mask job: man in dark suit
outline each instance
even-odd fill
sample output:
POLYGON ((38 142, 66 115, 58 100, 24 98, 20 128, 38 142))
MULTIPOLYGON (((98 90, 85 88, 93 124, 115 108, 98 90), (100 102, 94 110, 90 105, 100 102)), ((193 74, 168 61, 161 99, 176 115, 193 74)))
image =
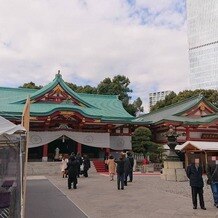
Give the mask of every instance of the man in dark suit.
POLYGON ((84 168, 84 174, 83 172, 84 177, 88 177, 88 170, 90 169, 91 165, 90 161, 88 157, 88 155, 84 155, 83 158, 84 158, 83 162, 84 168))
POLYGON ((133 180, 133 172, 134 162, 134 158, 132 156, 131 152, 127 152, 127 157, 129 160, 130 164, 129 175, 128 174, 129 178, 129 181, 127 182, 132 182, 133 180))
POLYGON ((76 157, 78 170, 78 174, 77 176, 79 179, 81 172, 80 167, 83 163, 82 157, 81 157, 80 153, 77 153, 76 157))
POLYGON ((124 185, 127 186, 127 178, 131 169, 131 164, 129 158, 126 157, 126 153, 123 153, 125 158, 124 159, 124 185))
POLYGON ((192 190, 192 195, 193 209, 197 209, 197 194, 199 195, 200 205, 201 209, 206 210, 204 202, 203 194, 203 190, 204 184, 202 176, 202 168, 199 164, 199 159, 195 159, 193 163, 187 167, 187 177, 188 177, 190 181, 190 185, 192 190))
POLYGON ((73 188, 76 189, 77 187, 77 183, 78 167, 78 163, 75 156, 73 155, 71 155, 69 159, 69 162, 67 163, 68 177, 68 189, 71 189, 71 185, 73 182, 73 188))

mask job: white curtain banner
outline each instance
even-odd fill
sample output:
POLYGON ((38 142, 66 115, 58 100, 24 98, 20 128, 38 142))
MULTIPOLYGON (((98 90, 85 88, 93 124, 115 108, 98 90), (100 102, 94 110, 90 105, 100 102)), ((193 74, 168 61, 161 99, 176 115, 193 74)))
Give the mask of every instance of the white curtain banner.
POLYGON ((131 138, 131 136, 110 136, 110 148, 114 150, 124 150, 122 149, 130 150, 132 149, 131 138))
POLYGON ((41 146, 49 143, 63 136, 63 135, 68 137, 75 141, 88 146, 104 148, 109 148, 110 142, 110 137, 109 133, 102 133, 82 132, 75 132, 63 130, 61 131, 44 131, 42 132, 30 131, 29 136, 29 148, 31 148, 41 146))

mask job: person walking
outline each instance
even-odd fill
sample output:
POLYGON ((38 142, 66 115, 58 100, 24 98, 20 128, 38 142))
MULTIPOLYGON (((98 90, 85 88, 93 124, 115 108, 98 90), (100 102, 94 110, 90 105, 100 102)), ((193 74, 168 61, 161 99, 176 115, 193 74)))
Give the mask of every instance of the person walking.
POLYGON ((108 169, 109 171, 110 181, 113 181, 114 179, 115 172, 116 166, 114 158, 112 155, 110 155, 108 160, 107 161, 108 169))
POLYGON ((83 173, 84 177, 88 177, 88 170, 89 170, 91 166, 90 161, 87 155, 85 155, 83 156, 84 160, 83 158, 84 172, 83 173))
POLYGON ((199 164, 199 159, 195 159, 193 163, 187 167, 187 177, 189 178, 190 182, 191 189, 192 191, 192 195, 193 209, 197 209, 197 195, 199 195, 199 197, 200 205, 201 209, 206 210, 204 202, 203 194, 203 190, 204 184, 202 176, 202 168, 199 164))
POLYGON ((78 163, 75 157, 76 156, 70 156, 69 161, 67 165, 68 175, 68 189, 71 189, 72 182, 73 184, 73 188, 76 189, 77 187, 77 185, 78 181, 77 183, 78 167, 78 163))
POLYGON ((80 168, 83 163, 82 157, 81 157, 80 153, 77 153, 76 158, 76 159, 78 163, 78 173, 77 177, 79 178, 81 173, 80 168))
POLYGON ((62 159, 61 162, 61 169, 63 179, 64 177, 67 178, 67 172, 66 168, 67 168, 68 159, 66 154, 64 154, 62 159))
POLYGON ((214 207, 215 205, 218 209, 218 160, 217 160, 213 162, 211 162, 209 163, 207 169, 207 174, 208 180, 207 185, 208 183, 211 187, 211 190, 213 195, 214 203, 214 207))
POLYGON ((132 182, 133 180, 133 172, 134 162, 134 158, 132 156, 131 152, 127 152, 127 158, 128 158, 130 163, 130 167, 128 177, 129 175, 129 181, 127 182, 132 182))
POLYGON ((110 170, 108 168, 107 160, 108 162, 108 156, 109 156, 107 152, 106 152, 104 156, 104 161, 105 167, 105 171, 106 171, 110 170))
POLYGON ((123 153, 124 157, 124 185, 127 186, 127 179, 130 172, 131 166, 131 164, 129 158, 126 157, 126 153, 123 153))
POLYGON ((120 187, 121 185, 121 189, 124 190, 124 164, 125 154, 121 153, 119 159, 120 160, 115 160, 115 162, 117 165, 116 171, 117 173, 117 187, 119 191, 120 189, 120 187))

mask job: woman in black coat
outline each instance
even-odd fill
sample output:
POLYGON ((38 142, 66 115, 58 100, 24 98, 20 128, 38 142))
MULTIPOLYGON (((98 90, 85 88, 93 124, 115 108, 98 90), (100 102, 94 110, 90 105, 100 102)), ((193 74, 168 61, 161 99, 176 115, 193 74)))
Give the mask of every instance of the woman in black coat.
POLYGON ((91 166, 90 161, 87 155, 84 155, 83 158, 84 158, 83 162, 84 168, 84 174, 83 172, 84 177, 88 177, 88 171, 91 166))
POLYGON ((199 195, 200 205, 201 209, 206 210, 204 202, 203 193, 203 188, 204 184, 202 176, 202 168, 199 164, 199 159, 195 159, 195 163, 192 164, 187 167, 187 177, 188 177, 190 181, 190 185, 192 190, 192 195, 193 209, 197 209, 197 194, 199 195))
POLYGON ((118 190, 120 190, 120 186, 121 184, 121 189, 124 190, 124 185, 125 169, 124 171, 125 165, 124 167, 125 163, 125 154, 121 153, 119 159, 120 160, 115 160, 115 162, 117 165, 117 170, 116 168, 117 176, 117 186, 118 190))
POLYGON ((76 186, 77 184, 78 167, 78 162, 75 157, 76 156, 70 156, 69 161, 67 165, 68 175, 68 189, 71 189, 71 185, 73 182, 73 188, 75 189, 78 187, 76 186))
POLYGON ((82 157, 81 157, 80 153, 77 153, 76 158, 76 159, 78 163, 78 173, 77 177, 79 178, 81 173, 80 167, 83 163, 82 157))

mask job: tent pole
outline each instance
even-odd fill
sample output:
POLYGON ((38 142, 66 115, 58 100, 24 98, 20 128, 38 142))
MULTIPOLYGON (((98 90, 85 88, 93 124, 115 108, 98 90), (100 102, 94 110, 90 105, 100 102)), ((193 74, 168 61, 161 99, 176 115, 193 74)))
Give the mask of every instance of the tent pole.
POLYGON ((20 193, 21 209, 20 213, 21 217, 22 218, 23 216, 23 206, 24 208, 23 201, 23 161, 22 154, 23 156, 22 151, 22 138, 20 133, 20 139, 19 148, 20 156, 19 154, 20 160, 19 158, 20 164, 20 185, 21 189, 20 193))

